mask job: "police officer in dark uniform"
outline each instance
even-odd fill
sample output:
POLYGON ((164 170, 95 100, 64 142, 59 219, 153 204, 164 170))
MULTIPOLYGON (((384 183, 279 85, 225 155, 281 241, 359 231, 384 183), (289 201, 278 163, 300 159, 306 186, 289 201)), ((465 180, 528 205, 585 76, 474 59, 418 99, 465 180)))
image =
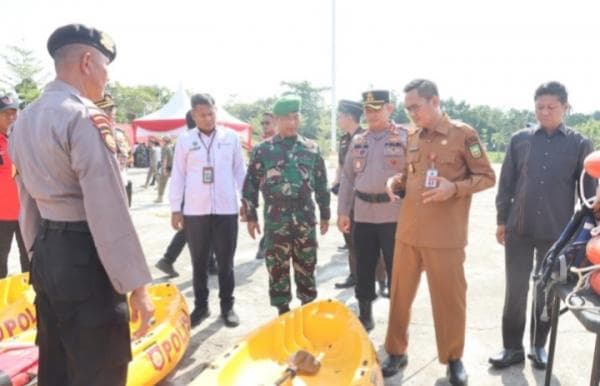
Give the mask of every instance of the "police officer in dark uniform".
MULTIPOLYGON (((342 170, 344 165, 344 162, 353 138, 365 131, 360 125, 360 118, 363 113, 363 108, 362 103, 349 100, 340 100, 338 107, 338 111, 337 122, 339 127, 344 133, 340 138, 338 153, 338 167, 336 171, 336 177, 332 189, 332 193, 338 195, 342 170)), ((356 249, 351 238, 352 230, 352 222, 350 228, 350 233, 342 233, 348 248, 348 260, 350 273, 344 281, 335 283, 335 287, 340 289, 354 287, 356 283, 356 264, 356 249)), ((385 264, 382 257, 380 257, 377 264, 375 276, 379 286, 379 294, 384 297, 389 297, 386 281, 386 275, 385 264)), ((354 219, 352 210, 350 216, 351 221, 354 219)))
POLYGON ((107 80, 107 66, 116 56, 115 45, 109 36, 98 30, 74 23, 57 29, 48 39, 48 50, 54 60, 57 75, 55 80, 48 84, 40 98, 31 104, 16 121, 10 146, 10 153, 17 169, 21 208, 21 226, 26 247, 32 251, 31 282, 36 293, 37 341, 39 348, 38 385, 87 386, 125 385, 131 353, 129 322, 130 318, 126 294, 131 291, 130 304, 133 320, 141 319, 140 327, 133 337, 143 336, 148 329, 153 313, 153 306, 145 286, 151 279, 140 243, 127 208, 127 200, 116 157, 117 149, 109 118, 92 101, 101 99, 107 80))

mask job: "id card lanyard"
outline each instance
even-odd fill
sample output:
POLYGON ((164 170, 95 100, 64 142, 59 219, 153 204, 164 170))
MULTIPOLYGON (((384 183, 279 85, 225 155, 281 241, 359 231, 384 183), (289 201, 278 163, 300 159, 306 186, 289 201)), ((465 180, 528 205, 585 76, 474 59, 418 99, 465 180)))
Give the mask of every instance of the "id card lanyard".
POLYGON ((426 172, 425 187, 428 188, 433 188, 437 187, 437 181, 433 178, 431 177, 437 177, 438 175, 438 171, 435 164, 437 157, 437 155, 433 153, 432 152, 429 156, 430 166, 427 170, 426 172))
MULTIPOLYGON (((207 166, 203 167, 202 172, 202 182, 205 184, 212 184, 214 181, 214 167, 212 166, 207 166)), ((210 153, 216 134, 216 129, 213 130, 208 147, 203 139, 200 130, 198 134, 200 141, 205 149, 207 153, 207 164, 211 164, 210 158, 210 153)))

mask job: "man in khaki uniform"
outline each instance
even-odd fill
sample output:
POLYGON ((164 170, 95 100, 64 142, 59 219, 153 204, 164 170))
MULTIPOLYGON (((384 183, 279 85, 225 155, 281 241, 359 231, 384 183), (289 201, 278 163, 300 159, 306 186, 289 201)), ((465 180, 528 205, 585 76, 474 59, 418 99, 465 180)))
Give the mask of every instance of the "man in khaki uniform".
POLYGON ((92 101, 102 99, 108 76, 106 68, 116 55, 114 43, 104 32, 78 24, 72 24, 57 29, 49 38, 47 46, 56 68, 56 79, 47 85, 42 95, 26 109, 16 121, 11 139, 10 153, 18 172, 17 180, 21 203, 20 222, 26 247, 32 251, 31 283, 36 293, 37 341, 39 348, 38 381, 40 385, 83 386, 125 385, 131 353, 129 321, 126 293, 131 291, 130 304, 133 320, 141 319, 141 326, 134 336, 142 336, 148 329, 153 313, 153 306, 145 286, 151 279, 139 240, 130 217, 116 156, 117 149, 109 119, 92 101))
POLYGON ((387 192, 393 200, 400 199, 391 192, 398 185, 405 193, 397 228, 392 280, 389 320, 385 348, 389 356, 382 364, 384 376, 389 377, 397 373, 407 363, 408 327, 410 320, 410 309, 416 293, 422 270, 426 273, 431 297, 439 361, 448 365, 447 374, 452 385, 466 385, 467 375, 461 360, 464 346, 466 309, 466 283, 463 267, 467 234, 469 211, 472 194, 493 186, 495 182, 495 176, 475 130, 462 122, 451 120, 440 110, 440 100, 436 85, 429 80, 417 79, 405 86, 405 106, 416 128, 411 131, 408 141, 407 165, 401 174, 388 180, 387 192))
POLYGON ((355 295, 359 303, 359 319, 367 331, 375 327, 372 315, 372 301, 376 300, 375 285, 375 276, 376 266, 382 255, 390 278, 392 271, 392 260, 394 253, 394 235, 396 231, 396 223, 400 209, 400 202, 391 201, 385 191, 386 180, 403 170, 405 162, 407 131, 404 127, 395 124, 390 118, 394 108, 390 101, 390 93, 386 90, 371 90, 363 93, 363 104, 368 130, 353 138, 343 166, 338 203, 338 229, 348 234, 353 220, 352 236, 357 258, 357 283, 355 289, 355 295))

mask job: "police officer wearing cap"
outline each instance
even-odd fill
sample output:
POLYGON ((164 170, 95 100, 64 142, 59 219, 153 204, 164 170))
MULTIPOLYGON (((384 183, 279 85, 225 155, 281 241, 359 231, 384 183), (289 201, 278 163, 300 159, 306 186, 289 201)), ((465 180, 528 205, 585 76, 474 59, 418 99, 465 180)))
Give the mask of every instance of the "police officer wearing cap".
POLYGON ((363 93, 363 103, 368 130, 354 137, 344 163, 339 193, 338 210, 338 228, 344 233, 349 233, 352 222, 351 215, 353 210, 354 224, 352 235, 357 257, 357 284, 355 288, 355 294, 359 304, 359 318, 366 330, 374 328, 372 313, 372 301, 376 299, 375 286, 375 272, 378 259, 383 255, 388 275, 391 278, 396 223, 400 207, 400 202, 392 202, 384 190, 388 178, 400 172, 405 164, 407 130, 389 119, 394 107, 390 102, 390 93, 386 90, 371 90, 363 93))
POLYGON ((442 112, 437 87, 432 81, 417 78, 404 88, 406 109, 416 128, 409 132, 406 164, 400 173, 389 180, 386 189, 391 199, 400 200, 392 191, 395 185, 405 191, 397 229, 390 299, 390 309, 385 349, 389 356, 382 364, 383 376, 392 376, 407 364, 408 330, 410 319, 410 310, 417 291, 422 271, 426 273, 432 306, 439 362, 446 364, 449 382, 454 386, 467 385, 467 375, 461 360, 464 347, 466 312, 466 281, 463 268, 471 198, 474 193, 492 187, 495 182, 495 175, 475 129, 459 121, 451 120, 442 112))
POLYGON ((131 292, 130 303, 132 320, 142 320, 133 337, 142 336, 148 330, 154 310, 145 286, 151 279, 140 243, 127 208, 127 203, 116 156, 117 150, 109 117, 91 101, 102 99, 107 79, 107 66, 116 56, 115 45, 107 34, 76 23, 56 29, 48 39, 48 49, 55 62, 56 79, 47 85, 42 95, 23 112, 17 120, 11 137, 10 154, 19 173, 17 177, 21 202, 21 226, 26 247, 32 251, 31 282, 36 293, 37 341, 39 348, 38 384, 59 386, 125 385, 131 353, 129 322, 130 318, 126 294, 131 292))
POLYGON ((127 167, 131 154, 131 150, 129 141, 127 135, 124 130, 115 126, 116 122, 116 106, 111 94, 106 93, 102 99, 95 102, 96 105, 103 110, 110 119, 114 131, 114 135, 117 152, 117 158, 122 179, 126 191, 128 206, 129 208, 131 206, 132 192, 132 184, 128 177, 127 171, 128 167, 127 167))
MULTIPOLYGON (((338 167, 336 171, 336 179, 331 190, 334 194, 338 194, 342 170, 346 156, 353 138, 357 135, 365 131, 360 125, 360 118, 363 113, 363 108, 362 103, 348 100, 340 100, 338 107, 337 124, 344 133, 340 138, 338 153, 338 167)), ((354 287, 356 283, 356 249, 352 241, 352 223, 350 227, 350 232, 343 234, 348 250, 348 260, 350 273, 344 281, 335 283, 335 288, 345 288, 354 287)), ((380 257, 377 264, 376 271, 376 277, 379 287, 379 294, 385 297, 389 296, 386 281, 386 277, 385 264, 382 257, 380 257)), ((351 210, 350 218, 353 222, 353 214, 351 210)))

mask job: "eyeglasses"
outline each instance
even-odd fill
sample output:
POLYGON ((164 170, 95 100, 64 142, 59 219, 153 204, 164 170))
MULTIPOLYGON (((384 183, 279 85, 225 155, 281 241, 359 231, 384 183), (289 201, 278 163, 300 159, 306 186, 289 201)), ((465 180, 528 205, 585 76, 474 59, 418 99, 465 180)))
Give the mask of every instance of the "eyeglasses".
POLYGON ((271 124, 271 122, 269 121, 261 121, 260 124, 264 126, 271 124))

